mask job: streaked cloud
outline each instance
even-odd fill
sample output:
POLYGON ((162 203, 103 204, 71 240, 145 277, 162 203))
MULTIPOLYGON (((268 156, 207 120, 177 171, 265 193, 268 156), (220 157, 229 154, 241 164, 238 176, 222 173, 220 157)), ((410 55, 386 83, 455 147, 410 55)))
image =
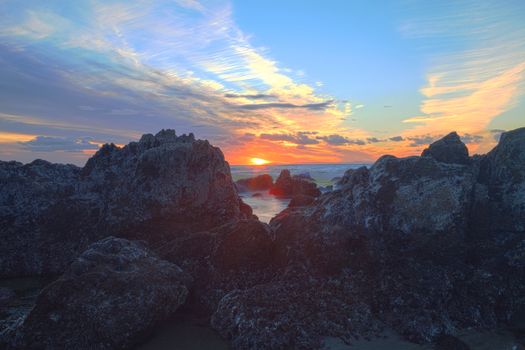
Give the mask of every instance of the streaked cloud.
POLYGON ((72 152, 85 152, 89 153, 90 150, 97 150, 102 144, 96 143, 91 137, 77 138, 58 137, 38 136, 28 141, 19 141, 20 144, 26 149, 37 152, 53 152, 57 151, 72 152))
POLYGON ((268 109, 274 108, 291 109, 307 109, 313 111, 324 111, 332 105, 333 101, 325 101, 327 102, 313 103, 298 105, 290 103, 267 103, 251 104, 241 105, 237 108, 249 110, 268 109))

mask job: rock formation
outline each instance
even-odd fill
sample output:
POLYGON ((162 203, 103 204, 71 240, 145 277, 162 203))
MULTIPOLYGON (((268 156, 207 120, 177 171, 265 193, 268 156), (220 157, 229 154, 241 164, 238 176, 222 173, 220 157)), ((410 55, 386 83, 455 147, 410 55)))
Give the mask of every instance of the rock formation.
POLYGON ((390 327, 408 340, 445 346, 464 346, 454 335, 463 328, 488 329, 509 325, 516 334, 525 334, 525 138, 525 127, 503 134, 498 145, 486 155, 469 157, 465 146, 454 132, 430 145, 419 157, 398 158, 384 155, 372 166, 347 171, 334 190, 321 195, 312 181, 283 170, 272 189, 273 194, 294 197, 290 206, 266 225, 253 218, 250 208, 239 200, 226 164, 219 150, 190 136, 177 137, 170 131, 148 136, 121 149, 107 144, 82 168, 37 161, 27 165, 11 162, 0 163, 1 209, 0 223, 5 230, 0 243, 0 272, 4 274, 58 272, 92 241, 113 233, 121 237, 145 239, 154 254, 140 243, 110 237, 94 244, 55 282, 44 289, 30 314, 0 331, 0 343, 8 339, 12 346, 27 347, 37 343, 83 349, 88 338, 101 347, 130 347, 159 320, 178 309, 179 316, 209 322, 237 349, 320 349, 324 336, 338 337, 346 342, 379 333, 383 327, 390 327))
POLYGON ((159 254, 165 259, 175 263, 192 275, 195 281, 188 304, 192 318, 202 318, 207 320, 215 310, 222 297, 232 290, 249 288, 256 285, 271 280, 279 269, 280 260, 275 246, 273 233, 267 224, 262 223, 254 219, 249 219, 227 224, 205 231, 180 236, 165 244, 159 250, 159 254))
POLYGON ((92 242, 110 235, 121 237, 146 239, 151 242, 166 240, 179 232, 187 232, 210 228, 232 220, 251 217, 251 209, 239 199, 231 177, 229 167, 219 149, 210 145, 207 141, 195 140, 192 134, 176 137, 174 130, 164 130, 155 135, 143 135, 139 142, 133 142, 122 148, 109 144, 105 145, 81 168, 71 165, 52 164, 41 159, 25 165, 17 162, 0 162, 0 224, 2 235, 0 242, 0 276, 12 276, 61 273, 70 262, 92 242))
POLYGON ((391 156, 383 156, 372 167, 346 171, 337 190, 325 194, 308 206, 288 208, 270 222, 276 236, 275 244, 285 267, 283 274, 267 285, 229 293, 221 302, 213 318, 213 325, 239 349, 249 347, 284 348, 316 348, 320 346, 321 336, 329 334, 351 343, 353 337, 367 334, 363 329, 373 330, 374 320, 393 329, 411 341, 439 343, 462 328, 492 329, 509 321, 525 308, 525 248, 525 209, 525 127, 504 134, 496 148, 486 155, 469 158, 465 147, 454 132, 431 145, 420 157, 398 158, 391 156), (359 305, 363 319, 352 317, 351 327, 339 315, 353 316, 352 305, 359 305), (336 299, 349 308, 339 313, 337 307, 326 309, 336 299), (318 282, 322 287, 309 289, 318 282), (285 300, 286 308, 276 300, 285 300), (265 339, 272 339, 274 343, 264 343, 265 339), (329 291, 325 296, 318 290, 329 291))
POLYGON ((244 179, 237 180, 235 183, 239 191, 262 191, 269 190, 273 185, 273 179, 271 175, 267 174, 263 174, 255 177, 244 179))
POLYGON ((276 195, 277 196, 290 197, 298 195, 305 195, 315 197, 319 196, 321 193, 314 181, 310 178, 304 175, 296 175, 292 176, 289 170, 285 169, 281 171, 281 172, 274 185, 270 190, 270 194, 276 195))
POLYGON ((129 348, 150 332, 157 323, 175 312, 185 301, 192 278, 174 264, 159 259, 139 242, 109 237, 93 244, 75 260, 64 274, 40 293, 34 307, 20 325, 4 336, 8 346, 14 349, 112 349, 129 348))

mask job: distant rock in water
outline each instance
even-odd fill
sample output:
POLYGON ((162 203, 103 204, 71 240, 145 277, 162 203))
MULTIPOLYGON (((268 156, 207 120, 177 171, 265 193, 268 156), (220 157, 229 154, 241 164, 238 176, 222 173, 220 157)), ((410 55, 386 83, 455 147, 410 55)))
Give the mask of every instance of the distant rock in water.
POLYGON ((60 278, 45 288, 37 298, 36 304, 18 328, 5 335, 8 345, 15 349, 112 349, 129 348, 150 332, 157 323, 171 315, 185 302, 191 282, 191 277, 174 264, 161 260, 139 242, 110 237, 93 244, 77 258, 60 278))
POLYGON ((109 144, 105 145, 81 168, 71 165, 52 164, 41 159, 25 165, 17 162, 0 162, 0 225, 2 232, 0 243, 0 276, 13 276, 61 273, 70 262, 92 242, 110 235, 122 237, 146 239, 151 242, 164 240, 183 231, 192 231, 210 228, 232 220, 251 217, 251 208, 240 201, 232 180, 229 167, 220 149, 212 146, 207 141, 195 140, 193 134, 176 136, 174 130, 163 130, 154 136, 150 134, 143 135, 139 142, 133 142, 122 148, 109 144))
POLYGON ((263 174, 255 177, 245 179, 241 179, 235 182, 236 186, 239 191, 260 191, 269 190, 273 185, 273 179, 271 175, 267 174, 263 174))
POLYGON ((278 196, 289 197, 297 195, 306 195, 314 197, 318 197, 321 193, 316 184, 310 177, 305 175, 306 174, 292 176, 289 170, 285 169, 281 171, 281 172, 274 185, 270 190, 270 194, 278 196))

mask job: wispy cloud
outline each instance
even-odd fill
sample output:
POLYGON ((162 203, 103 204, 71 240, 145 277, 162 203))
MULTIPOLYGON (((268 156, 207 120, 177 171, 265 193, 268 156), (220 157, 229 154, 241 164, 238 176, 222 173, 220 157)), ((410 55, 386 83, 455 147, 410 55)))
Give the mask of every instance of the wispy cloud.
MULTIPOLYGON (((45 130, 45 137, 66 137, 68 132, 80 136, 82 132, 98 139, 124 142, 141 133, 164 127, 173 127, 183 132, 191 131, 192 125, 199 125, 200 137, 206 137, 221 145, 227 154, 231 146, 223 141, 235 139, 252 132, 271 134, 277 128, 290 135, 300 135, 301 131, 312 129, 328 132, 341 128, 342 118, 351 113, 350 102, 334 102, 334 98, 316 93, 316 84, 296 80, 262 49, 253 47, 248 38, 233 22, 231 3, 224 1, 209 3, 187 0, 150 2, 144 0, 128 1, 80 1, 73 4, 42 4, 36 1, 19 2, 7 0, 0 4, 0 71, 5 79, 0 86, 0 127, 6 130, 45 130)), ((306 137, 295 140, 304 144, 308 142, 306 137)), ((315 138, 310 144, 319 143, 315 138)))
MULTIPOLYGON (((522 5, 506 6, 496 1, 466 1, 460 2, 432 4, 425 15, 406 21, 401 27, 401 32, 412 40, 422 40, 421 45, 424 50, 431 46, 438 46, 446 42, 448 50, 438 55, 433 55, 430 60, 431 64, 427 77, 427 84, 419 90, 424 97, 420 107, 422 115, 415 117, 406 118, 403 122, 417 124, 405 131, 405 136, 424 133, 437 134, 454 130, 464 133, 480 134, 487 130, 494 119, 513 108, 523 92, 523 81, 525 77, 525 27, 517 24, 525 9, 522 5)), ((484 141, 480 138, 468 139, 477 143, 484 141)))
POLYGON ((333 101, 328 101, 324 102, 304 104, 300 105, 289 103, 267 103, 251 104, 239 105, 238 107, 241 109, 251 110, 266 109, 276 108, 291 109, 307 109, 313 111, 324 111, 332 105, 333 101))

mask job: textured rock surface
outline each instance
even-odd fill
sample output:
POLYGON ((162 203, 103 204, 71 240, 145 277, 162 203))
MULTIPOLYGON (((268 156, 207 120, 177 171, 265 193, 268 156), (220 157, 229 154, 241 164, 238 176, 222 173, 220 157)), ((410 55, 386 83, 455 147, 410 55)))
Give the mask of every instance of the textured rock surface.
POLYGON ((188 305, 192 317, 200 317, 206 319, 214 312, 220 299, 227 293, 235 289, 245 289, 272 279, 279 268, 280 261, 275 246, 273 234, 268 225, 252 219, 223 225, 212 230, 189 234, 185 236, 176 238, 159 249, 161 256, 165 259, 175 263, 192 275, 195 281, 188 305))
POLYGON ((353 336, 373 332, 376 322, 392 328, 408 340, 419 342, 440 342, 464 328, 493 329, 519 317, 519 312, 525 307, 525 253, 524 209, 525 129, 519 129, 505 134, 496 148, 487 155, 465 159, 464 145, 458 143, 457 135, 452 134, 430 146, 423 156, 400 159, 385 155, 371 167, 349 170, 340 181, 338 190, 323 195, 309 206, 288 208, 271 221, 270 225, 275 231, 275 246, 283 267, 282 274, 265 285, 232 292, 225 296, 213 317, 213 325, 238 348, 315 348, 320 346, 322 336, 329 334, 350 342, 353 336), (356 306, 363 318, 356 317, 351 305, 356 306), (339 321, 345 316, 352 320, 349 325, 339 321))
POLYGON ((90 243, 112 234, 120 237, 145 239, 151 242, 164 240, 177 232, 201 230, 220 225, 228 221, 251 216, 251 209, 239 199, 231 178, 229 167, 225 161, 222 152, 205 141, 195 140, 192 134, 176 137, 174 130, 164 130, 155 135, 144 135, 139 142, 133 142, 122 148, 112 145, 105 145, 81 168, 70 165, 53 164, 39 160, 25 165, 15 162, 0 162, 0 224, 2 235, 0 242, 0 276, 59 273, 90 243))
POLYGON ((310 177, 305 175, 306 174, 292 176, 289 170, 285 169, 281 171, 281 172, 274 185, 270 190, 270 194, 278 196, 289 197, 297 195, 306 195, 316 197, 320 195, 321 193, 314 181, 310 177))
POLYGON ((133 345, 150 331, 155 324, 173 314, 186 299, 191 278, 175 265, 159 259, 140 242, 109 237, 93 244, 77 258, 60 278, 45 288, 37 298, 36 304, 24 320, 22 324, 7 337, 12 348, 19 349, 106 349, 127 348, 133 345))
POLYGON ((231 340, 234 349, 310 349, 320 347, 322 336, 333 336, 342 337, 349 341, 358 335, 370 334, 379 329, 373 319, 371 311, 367 305, 353 299, 354 292, 350 289, 344 290, 339 287, 338 282, 333 282, 313 279, 307 280, 289 279, 284 282, 259 285, 247 290, 235 290, 225 296, 221 301, 217 310, 212 319, 212 325, 226 338, 231 340))
POLYGON ((235 182, 236 186, 239 191, 260 191, 269 190, 273 185, 273 179, 271 175, 267 174, 263 174, 255 177, 245 179, 241 179, 235 182))
POLYGON ((338 225, 350 228, 357 232, 367 231, 371 233, 386 232, 417 233, 437 233, 463 230, 467 224, 467 213, 470 208, 472 188, 475 180, 472 168, 463 165, 443 163, 429 157, 411 157, 402 159, 391 156, 383 156, 369 169, 363 167, 356 170, 348 170, 340 182, 340 189, 322 198, 313 215, 319 216, 319 221, 330 226, 338 225))

